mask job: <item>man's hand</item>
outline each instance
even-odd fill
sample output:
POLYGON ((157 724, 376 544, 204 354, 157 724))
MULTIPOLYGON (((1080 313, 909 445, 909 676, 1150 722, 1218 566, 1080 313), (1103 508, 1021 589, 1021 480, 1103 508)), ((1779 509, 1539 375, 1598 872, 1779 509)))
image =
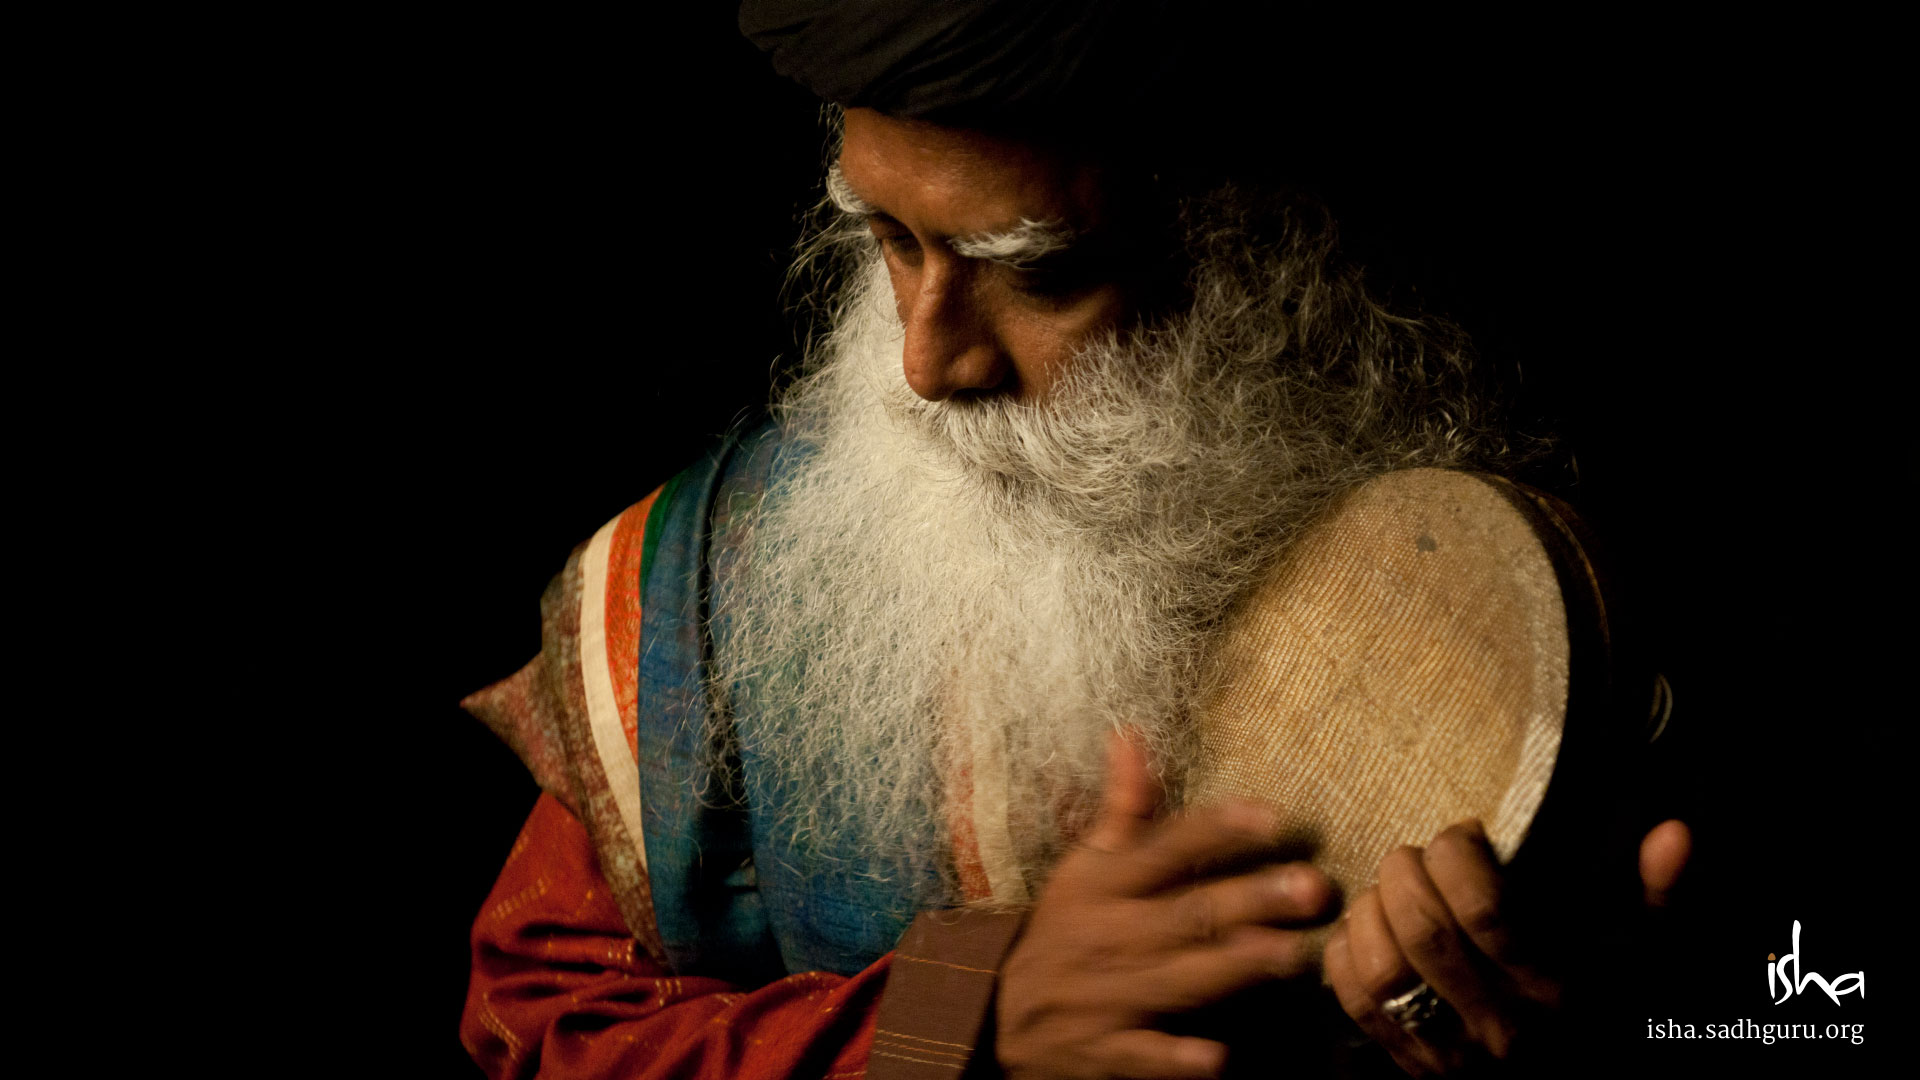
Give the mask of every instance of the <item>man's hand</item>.
MULTIPOLYGON (((1539 969, 1502 909, 1500 871, 1478 821, 1444 829, 1425 849, 1401 847, 1381 862, 1377 885, 1355 898, 1325 948, 1326 973, 1345 1011, 1411 1075, 1453 1072, 1478 1060, 1507 1058, 1532 1019, 1559 1006, 1562 986, 1556 977, 1539 969), (1438 1016, 1410 1032, 1383 1011, 1382 1004, 1425 982, 1455 1014, 1438 1016)), ((1649 907, 1664 906, 1690 855, 1691 839, 1685 824, 1668 820, 1641 841, 1640 864, 1644 900, 1649 907)))
POLYGON ((1211 1040, 1173 1036, 1157 1029, 1157 1020, 1204 1007, 1255 984, 1314 973, 1318 965, 1304 934, 1293 928, 1325 920, 1334 897, 1325 876, 1306 864, 1270 865, 1246 874, 1228 872, 1274 851, 1276 824, 1270 812, 1252 803, 1231 802, 1156 821, 1160 794, 1141 749, 1116 736, 1110 744, 1107 789, 1099 819, 1082 845, 1061 861, 1003 967, 997 1003, 997 1054, 1012 1077, 1204 1078, 1220 1073, 1227 1047, 1211 1040))

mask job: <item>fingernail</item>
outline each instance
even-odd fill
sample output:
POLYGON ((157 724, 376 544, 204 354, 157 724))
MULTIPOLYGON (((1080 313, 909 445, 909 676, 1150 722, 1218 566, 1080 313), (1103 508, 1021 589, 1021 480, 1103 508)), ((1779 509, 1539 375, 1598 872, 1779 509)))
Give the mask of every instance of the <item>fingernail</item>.
POLYGON ((1269 880, 1270 886, 1275 893, 1295 898, 1307 888, 1307 872, 1300 867, 1289 865, 1280 868, 1273 872, 1269 880))
POLYGON ((1297 865, 1289 865, 1279 869, 1275 874, 1274 885, 1275 891, 1302 903, 1315 903, 1324 902, 1325 895, 1322 874, 1308 867, 1297 865))
POLYGON ((1223 1063, 1223 1048, 1219 1044, 1196 1039, 1182 1041, 1174 1050, 1175 1063, 1183 1069, 1206 1072, 1210 1075, 1217 1073, 1223 1063))

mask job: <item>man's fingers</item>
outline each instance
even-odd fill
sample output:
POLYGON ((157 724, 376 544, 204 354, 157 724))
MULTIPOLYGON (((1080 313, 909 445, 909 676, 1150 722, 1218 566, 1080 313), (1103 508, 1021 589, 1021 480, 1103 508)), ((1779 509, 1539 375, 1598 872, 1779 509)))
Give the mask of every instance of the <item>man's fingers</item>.
POLYGON ((1098 869, 1099 891, 1111 896, 1145 896, 1175 886, 1187 885, 1235 862, 1271 853, 1276 840, 1277 820, 1269 809, 1247 800, 1230 800, 1155 822, 1165 793, 1153 774, 1144 747, 1123 732, 1109 735, 1106 785, 1099 814, 1083 840, 1083 847, 1127 858, 1104 861, 1098 869))
POLYGON ((1184 949, 1122 979, 1114 979, 1095 990, 1093 1000, 1136 1011, 1143 1017, 1188 1013, 1223 1000, 1236 993, 1270 982, 1304 977, 1319 970, 1319 956, 1307 933, 1262 927, 1243 927, 1215 945, 1184 949))
MULTIPOLYGON (((1381 863, 1378 891, 1382 908, 1396 944, 1423 981, 1459 1013, 1470 1034, 1497 1057, 1505 1057, 1513 1033, 1501 1006, 1501 986, 1489 984, 1490 970, 1476 963, 1476 949, 1456 923, 1448 902, 1427 873, 1422 850, 1404 846, 1389 854, 1381 863)), ((1463 907, 1480 914, 1492 910, 1498 894, 1462 896, 1463 907)), ((1496 916, 1476 914, 1477 919, 1486 920, 1496 916)), ((1467 887, 1456 882, 1456 895, 1467 887)))
POLYGON ((1459 928, 1479 953, 1494 963, 1508 980, 1507 987, 1530 999, 1547 1005, 1558 1001, 1561 990, 1558 980, 1536 967, 1536 959, 1523 950, 1502 908, 1499 868, 1480 822, 1474 821, 1445 829, 1425 850, 1422 864, 1459 928))
POLYGON ((1162 790, 1152 774, 1150 762, 1144 748, 1125 733, 1109 733, 1107 748, 1107 771, 1101 811, 1084 840, 1085 845, 1108 853, 1129 850, 1151 826, 1161 801, 1162 790))
POLYGON ((1324 953, 1325 972, 1342 1008, 1367 1035, 1389 1051, 1405 1071, 1414 1076, 1425 1075, 1438 1069, 1440 1063, 1430 1050, 1413 1038, 1379 1010, 1380 998, 1375 996, 1359 973, 1351 948, 1351 917, 1329 937, 1324 953))
POLYGON ((1482 954, 1502 965, 1517 962, 1510 926, 1502 914, 1501 881, 1498 865, 1478 820, 1450 827, 1439 834, 1422 854, 1423 868, 1451 914, 1453 921, 1482 954))
POLYGON ((1667 906, 1691 856, 1692 840, 1690 829, 1679 820, 1669 820, 1657 826, 1647 834, 1640 847, 1639 862, 1645 902, 1650 908, 1662 908, 1667 906))
POLYGON ((1278 825, 1273 812, 1254 802, 1231 800, 1178 814, 1162 822, 1140 838, 1129 859, 1106 869, 1106 885, 1114 895, 1143 896, 1209 876, 1236 863, 1273 854, 1278 825))
POLYGON ((1170 915, 1163 923, 1177 942, 1183 944, 1206 943, 1224 939, 1241 927, 1253 925, 1301 924, 1320 921, 1334 901, 1332 887, 1323 874, 1305 863, 1295 863, 1201 884, 1170 900, 1170 915))
POLYGON ((1392 935, 1376 889, 1369 889, 1351 902, 1344 929, 1358 988, 1374 1002, 1382 1001, 1402 993, 1416 985, 1419 979, 1402 954, 1392 935))
POLYGON ((1212 948, 1186 951, 1162 966, 1155 975, 1157 1012, 1186 1012, 1218 1002, 1232 994, 1271 981, 1297 978, 1318 970, 1320 961, 1306 934, 1263 927, 1243 927, 1212 948))
POLYGON ((1144 1028, 1115 1033, 1102 1041, 1096 1053, 1101 1058, 1104 1074, 1129 1080, 1208 1080, 1219 1075, 1225 1064, 1228 1049, 1221 1043, 1199 1038, 1179 1037, 1144 1028))

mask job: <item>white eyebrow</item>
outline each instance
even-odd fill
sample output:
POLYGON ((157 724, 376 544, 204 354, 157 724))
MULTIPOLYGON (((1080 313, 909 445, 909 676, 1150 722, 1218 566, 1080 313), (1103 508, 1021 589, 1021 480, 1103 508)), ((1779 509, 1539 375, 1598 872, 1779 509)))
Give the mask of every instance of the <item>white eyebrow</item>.
POLYGON ((871 217, 878 213, 877 209, 860 197, 846 180, 839 165, 836 161, 828 168, 825 184, 827 198, 840 212, 859 217, 871 217))
MULTIPOLYGON (((1002 231, 990 231, 952 238, 949 242, 951 249, 964 258, 987 260, 1017 269, 1024 269, 1034 262, 1067 249, 1074 241, 1076 234, 1068 225, 1056 220, 1039 221, 1023 217, 1015 226, 1002 231)), ((857 195, 836 161, 827 170, 825 185, 827 197, 834 207, 844 213, 863 218, 879 215, 882 211, 857 195)))
POLYGON ((1062 222, 1051 220, 1042 222, 1023 217, 1018 224, 1004 231, 979 233, 950 239, 949 246, 962 257, 986 260, 1021 269, 1041 259, 1067 249, 1075 239, 1075 232, 1062 222))

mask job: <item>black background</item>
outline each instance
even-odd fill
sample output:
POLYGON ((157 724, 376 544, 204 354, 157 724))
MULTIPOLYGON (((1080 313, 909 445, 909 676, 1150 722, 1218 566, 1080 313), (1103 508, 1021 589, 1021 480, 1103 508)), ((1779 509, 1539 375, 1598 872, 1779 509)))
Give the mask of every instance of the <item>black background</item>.
MULTIPOLYGON (((797 212, 814 201, 822 163, 816 101, 776 78, 719 6, 621 29, 549 18, 387 27, 325 59, 290 101, 244 111, 274 150, 233 184, 259 226, 234 225, 238 324, 259 331, 258 401, 185 438, 230 493, 208 517, 258 547, 251 516, 273 523, 259 588, 294 600, 259 676, 306 765, 298 781, 236 780, 254 821, 293 801, 304 841, 273 867, 274 896, 307 944, 292 980, 348 990, 376 1073, 465 1075, 455 1031, 466 982, 466 931, 537 792, 510 754, 454 704, 538 651, 538 595, 571 549, 760 401, 796 335, 777 298, 797 212)), ((1562 488, 1611 542, 1678 700, 1658 799, 1697 826, 1697 870, 1665 955, 1621 954, 1617 964, 1644 967, 1645 1016, 1691 1022, 1868 1019, 1868 1046, 1663 1044, 1654 1058, 1697 1067, 1852 1069, 1896 1033, 1885 997, 1901 981, 1902 952, 1879 913, 1894 849, 1884 759, 1912 710, 1890 695, 1910 639, 1903 513, 1913 474, 1902 432, 1908 360, 1882 146, 1886 75, 1869 57, 1789 34, 1764 49, 1719 38, 1552 54, 1471 94, 1400 98, 1376 128, 1409 135, 1404 151, 1375 143, 1318 173, 1355 252, 1396 295, 1458 318, 1490 358, 1525 372, 1517 410, 1535 430, 1558 429, 1579 464, 1562 488), (1865 969, 1876 997, 1772 1007, 1764 997, 1765 954, 1785 951, 1791 920, 1801 920, 1806 965, 1829 975, 1865 969)), ((1287 145, 1281 122, 1246 137, 1287 145)), ((1637 1017, 1620 1042, 1646 1039, 1637 1017)))

